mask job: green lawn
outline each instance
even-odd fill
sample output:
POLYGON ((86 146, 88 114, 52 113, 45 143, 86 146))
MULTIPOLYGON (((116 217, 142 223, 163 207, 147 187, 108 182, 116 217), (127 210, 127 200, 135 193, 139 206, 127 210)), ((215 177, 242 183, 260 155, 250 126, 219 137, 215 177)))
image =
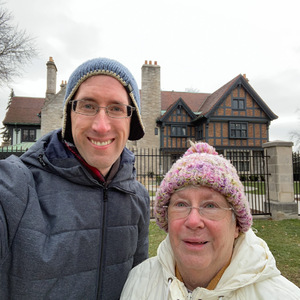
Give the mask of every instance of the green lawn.
MULTIPOLYGON (((249 181, 245 182, 246 181, 242 182, 245 187, 245 192, 251 194, 265 194, 265 182, 263 181, 249 181)), ((300 192, 300 182, 294 182, 294 190, 296 194, 300 192)))
POLYGON ((245 188, 245 192, 251 194, 265 194, 265 182, 261 181, 256 181, 258 182, 243 182, 245 188))
MULTIPOLYGON (((257 230, 257 235, 266 241, 276 260, 278 269, 283 273, 281 274, 300 287, 300 219, 294 220, 284 220, 280 221, 266 220, 254 220, 253 228, 257 230)), ((155 222, 150 222, 149 243, 149 256, 155 256, 158 245, 165 237, 165 232, 159 229, 155 222)))

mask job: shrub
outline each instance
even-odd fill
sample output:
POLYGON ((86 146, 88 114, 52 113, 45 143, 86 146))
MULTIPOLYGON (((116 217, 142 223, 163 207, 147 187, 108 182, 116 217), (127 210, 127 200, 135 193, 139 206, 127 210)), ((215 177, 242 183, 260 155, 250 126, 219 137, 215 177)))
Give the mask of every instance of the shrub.
POLYGON ((147 172, 149 173, 147 174, 149 178, 153 178, 154 176, 154 172, 152 170, 151 172, 147 172))
POLYGON ((240 180, 243 181, 247 181, 248 179, 248 175, 240 175, 240 180))
POLYGON ((156 175, 156 181, 159 186, 160 184, 163 179, 163 175, 156 175))
POLYGON ((258 175, 250 175, 249 177, 250 181, 258 181, 259 177, 258 175))

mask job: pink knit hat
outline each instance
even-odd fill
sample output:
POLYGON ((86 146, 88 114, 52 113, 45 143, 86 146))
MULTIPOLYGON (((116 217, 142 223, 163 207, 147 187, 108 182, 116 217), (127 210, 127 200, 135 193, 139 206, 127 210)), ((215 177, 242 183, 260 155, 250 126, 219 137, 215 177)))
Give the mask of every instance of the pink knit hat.
POLYGON ((162 181, 156 194, 155 211, 156 222, 160 228, 168 232, 168 222, 166 216, 167 210, 162 206, 167 206, 173 193, 180 188, 191 185, 197 185, 209 187, 225 196, 226 200, 233 206, 240 231, 245 232, 252 226, 252 217, 247 199, 244 192, 244 188, 241 182, 234 166, 226 159, 218 154, 213 147, 205 143, 200 142, 195 144, 191 143, 192 145, 185 153, 182 157, 175 162, 162 181))

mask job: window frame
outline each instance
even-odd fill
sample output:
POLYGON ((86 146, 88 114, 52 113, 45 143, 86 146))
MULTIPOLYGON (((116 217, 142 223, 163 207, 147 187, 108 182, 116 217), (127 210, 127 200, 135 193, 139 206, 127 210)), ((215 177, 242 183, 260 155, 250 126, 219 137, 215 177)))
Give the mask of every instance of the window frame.
POLYGON ((232 109, 234 110, 245 111, 246 109, 246 100, 247 99, 243 98, 236 97, 232 99, 232 109), (237 105, 234 104, 237 103, 237 105), (242 104, 242 105, 239 104, 243 103, 242 104))
POLYGON ((36 140, 36 138, 37 134, 36 129, 32 128, 23 128, 21 132, 21 142, 35 142, 36 140), (25 138, 25 132, 27 132, 27 138, 25 138))
POLYGON ((182 105, 178 105, 176 108, 176 114, 177 116, 181 116, 182 114, 182 109, 183 109, 182 105))
POLYGON ((187 137, 187 126, 177 125, 171 125, 171 131, 170 136, 173 137, 187 137), (176 131, 174 134, 174 130, 176 131))
POLYGON ((232 121, 230 122, 229 123, 229 138, 232 139, 248 139, 248 122, 240 122, 232 121), (242 131, 245 131, 244 137, 243 135, 242 131), (241 127, 239 128, 237 128, 238 124, 241 127), (235 133, 240 132, 240 134, 238 135, 235 133), (234 133, 236 134, 232 134, 232 131, 236 132, 234 133), (232 128, 232 126, 235 126, 235 128, 232 128), (242 127, 246 126, 244 127, 246 128, 242 128, 242 127))

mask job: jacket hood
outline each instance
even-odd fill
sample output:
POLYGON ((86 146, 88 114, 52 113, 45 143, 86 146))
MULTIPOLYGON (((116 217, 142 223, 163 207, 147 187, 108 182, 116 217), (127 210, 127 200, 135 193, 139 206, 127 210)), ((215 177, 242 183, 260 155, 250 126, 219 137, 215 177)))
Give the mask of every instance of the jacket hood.
MULTIPOLYGON (((30 168, 32 166, 55 174, 75 183, 79 183, 85 185, 94 185, 97 181, 91 174, 79 161, 72 152, 67 149, 62 141, 61 132, 61 128, 60 130, 56 130, 47 134, 40 139, 21 156, 21 160, 30 168)), ((115 184, 121 184, 123 189, 130 190, 131 188, 129 180, 135 177, 134 158, 134 154, 125 147, 121 155, 121 160, 119 170, 116 176, 115 184), (123 178, 120 180, 117 178, 123 178)))
POLYGON ((280 275, 280 272, 277 268, 275 259, 265 241, 255 235, 251 228, 247 233, 243 234, 238 237, 235 244, 231 263, 224 273, 216 289, 220 289, 224 290, 229 287, 230 290, 234 289, 235 290, 241 287, 261 282, 267 279, 280 275))

